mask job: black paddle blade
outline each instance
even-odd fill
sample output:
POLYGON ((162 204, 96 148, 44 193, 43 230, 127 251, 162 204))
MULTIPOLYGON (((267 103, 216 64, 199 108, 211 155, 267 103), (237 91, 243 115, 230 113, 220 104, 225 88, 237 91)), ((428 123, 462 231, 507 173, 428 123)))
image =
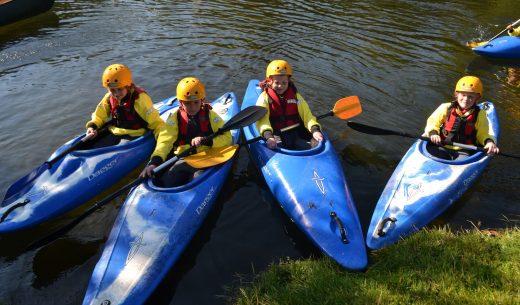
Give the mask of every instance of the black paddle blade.
POLYGON ((502 156, 507 157, 513 158, 520 159, 520 155, 516 155, 505 153, 500 152, 498 155, 502 156))
POLYGON ((257 121, 261 118, 266 115, 267 109, 263 107, 259 106, 249 106, 238 113, 229 120, 221 129, 221 131, 227 131, 229 130, 247 126, 257 121))
POLYGON ((357 131, 369 134, 378 135, 394 135, 398 134, 398 133, 391 130, 384 129, 359 123, 356 122, 348 121, 347 124, 349 127, 357 131))
POLYGON ((357 131, 369 134, 376 135, 394 135, 417 139, 419 138, 424 140, 428 140, 428 138, 424 138, 419 136, 412 135, 407 133, 393 130, 385 129, 354 122, 348 120, 347 124, 348 126, 357 131))

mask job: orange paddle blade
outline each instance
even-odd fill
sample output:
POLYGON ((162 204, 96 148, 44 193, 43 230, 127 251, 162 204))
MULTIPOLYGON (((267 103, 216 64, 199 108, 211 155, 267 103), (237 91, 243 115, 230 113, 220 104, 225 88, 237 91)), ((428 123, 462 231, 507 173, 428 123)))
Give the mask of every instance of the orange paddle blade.
POLYGON ((218 147, 213 147, 208 150, 195 154, 185 157, 186 163, 195 168, 204 168, 209 167, 223 163, 227 161, 233 157, 235 153, 239 146, 240 145, 236 144, 232 146, 218 147))
POLYGON ((336 103, 332 111, 336 117, 344 120, 349 119, 358 115, 362 112, 361 104, 358 96, 351 96, 340 99, 336 103))

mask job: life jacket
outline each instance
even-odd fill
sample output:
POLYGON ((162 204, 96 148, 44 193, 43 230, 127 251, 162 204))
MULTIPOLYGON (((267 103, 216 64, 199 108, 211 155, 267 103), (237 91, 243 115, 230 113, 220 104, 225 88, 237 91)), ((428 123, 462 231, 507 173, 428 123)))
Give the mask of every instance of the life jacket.
POLYGON ((471 112, 468 115, 464 116, 459 115, 460 111, 457 106, 457 102, 453 102, 450 106, 447 111, 447 119, 441 127, 441 138, 444 142, 448 143, 455 142, 466 144, 476 144, 476 130, 475 126, 478 116, 479 108, 475 106, 471 110, 467 110, 471 112))
POLYGON ((174 146, 181 146, 186 144, 190 144, 192 139, 196 137, 203 137, 211 135, 213 132, 210 121, 209 112, 212 108, 210 104, 202 103, 201 108, 195 117, 190 119, 188 114, 185 109, 181 106, 177 112, 178 128, 178 136, 174 146))
POLYGON ((137 87, 136 86, 132 93, 128 94, 123 99, 120 104, 116 98, 111 95, 110 94, 108 103, 110 107, 112 118, 115 126, 120 128, 136 130, 143 128, 147 128, 148 124, 136 111, 134 106, 136 101, 141 93, 145 92, 144 89, 137 87))
POLYGON ((290 82, 287 90, 283 95, 279 95, 272 89, 269 86, 264 89, 268 99, 270 112, 270 122, 275 131, 282 129, 282 128, 294 125, 298 123, 302 123, 298 110, 297 90, 293 83, 290 82))

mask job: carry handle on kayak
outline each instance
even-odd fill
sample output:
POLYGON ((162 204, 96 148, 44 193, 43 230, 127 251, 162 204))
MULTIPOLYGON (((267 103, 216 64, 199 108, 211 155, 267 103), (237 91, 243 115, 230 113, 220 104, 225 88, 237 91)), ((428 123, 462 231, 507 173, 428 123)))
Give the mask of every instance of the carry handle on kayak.
MULTIPOLYGON (((431 142, 430 138, 422 136, 418 136, 409 134, 404 132, 381 128, 360 123, 349 121, 347 123, 348 126, 357 131, 369 134, 376 135, 395 135, 410 138, 416 139, 420 139, 426 141, 431 142)), ((483 147, 478 147, 473 145, 469 145, 455 142, 449 143, 449 145, 469 150, 479 151, 482 152, 487 153, 483 147)), ((496 155, 513 158, 520 159, 520 156, 500 152, 496 155)))
POLYGON ((344 244, 348 244, 349 242, 347 238, 344 226, 342 221, 341 220, 334 211, 331 211, 329 215, 336 223, 339 229, 341 237, 341 239, 344 244))
MULTIPOLYGON (((87 210, 68 224, 43 238, 29 245, 26 249, 28 251, 36 249, 55 240, 72 229, 84 219, 106 204, 110 202, 124 192, 138 185, 148 178, 139 177, 138 178, 127 184, 118 190, 103 199, 92 206, 87 210)), ((241 111, 234 116, 220 128, 215 132, 206 138, 209 140, 225 132, 242 127, 247 126, 255 122, 266 114, 267 109, 259 106, 250 106, 241 111)), ((154 169, 153 172, 155 176, 165 169, 173 164, 181 158, 188 156, 191 153, 197 149, 193 146, 178 155, 170 159, 154 169)))
POLYGON ((376 230, 376 234, 381 237, 385 236, 393 223, 394 223, 398 220, 394 217, 387 217, 381 221, 376 230))

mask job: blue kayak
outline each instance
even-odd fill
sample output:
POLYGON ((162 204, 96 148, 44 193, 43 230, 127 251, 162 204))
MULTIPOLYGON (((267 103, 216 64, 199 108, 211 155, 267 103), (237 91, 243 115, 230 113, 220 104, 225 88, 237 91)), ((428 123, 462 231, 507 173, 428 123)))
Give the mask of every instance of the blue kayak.
POLYGON ((520 59, 520 37, 512 36, 503 36, 490 41, 482 46, 473 48, 473 51, 477 54, 483 56, 495 58, 512 59, 520 59))
MULTIPOLYGON (((131 191, 120 211, 101 256, 92 274, 83 303, 95 305, 104 304, 140 304, 144 303, 179 257, 204 221, 216 199, 232 166, 232 158, 224 163, 211 167, 191 182, 181 186, 170 188, 163 188, 155 186, 150 178, 131 191)), ((213 108, 226 122, 240 110, 234 93, 228 92, 211 104, 213 108)), ((237 144, 239 136, 239 130, 232 130, 233 140, 237 144)))
MULTIPOLYGON (((249 145, 249 151, 255 164, 261 171, 270 190, 285 212, 308 237, 327 255, 333 259, 343 267, 354 270, 364 270, 367 265, 367 256, 365 243, 356 208, 340 163, 330 140, 327 139, 316 147, 308 150, 298 151, 279 149, 272 150, 266 147, 265 141, 255 142, 249 145)), ((258 80, 251 80, 248 85, 241 108, 255 105, 261 91, 258 80)), ((243 129, 247 140, 260 136, 255 123, 243 129)))
MULTIPOLYGON (((426 148, 428 141, 417 140, 405 154, 387 183, 376 205, 367 234, 367 246, 372 249, 378 249, 397 242, 401 239, 412 234, 427 225, 441 214, 466 192, 481 174, 489 162, 491 157, 480 151, 463 160, 447 160, 438 158, 431 155, 426 148)), ((499 125, 498 118, 493 104, 489 102, 478 104, 482 111, 486 111, 490 126, 490 130, 498 139, 499 133, 499 125)))
MULTIPOLYGON (((121 179, 148 159, 155 146, 155 140, 152 132, 146 134, 127 143, 113 146, 84 150, 74 150, 50 165, 45 163, 13 184, 8 190, 1 204, 0 213, 0 233, 11 232, 31 227, 63 214, 77 207, 103 191, 121 179)), ((164 101, 154 105, 164 118, 179 103, 175 101, 164 101)), ((48 160, 52 160, 61 153, 81 141, 84 135, 80 135, 66 143, 52 154, 48 160)))

